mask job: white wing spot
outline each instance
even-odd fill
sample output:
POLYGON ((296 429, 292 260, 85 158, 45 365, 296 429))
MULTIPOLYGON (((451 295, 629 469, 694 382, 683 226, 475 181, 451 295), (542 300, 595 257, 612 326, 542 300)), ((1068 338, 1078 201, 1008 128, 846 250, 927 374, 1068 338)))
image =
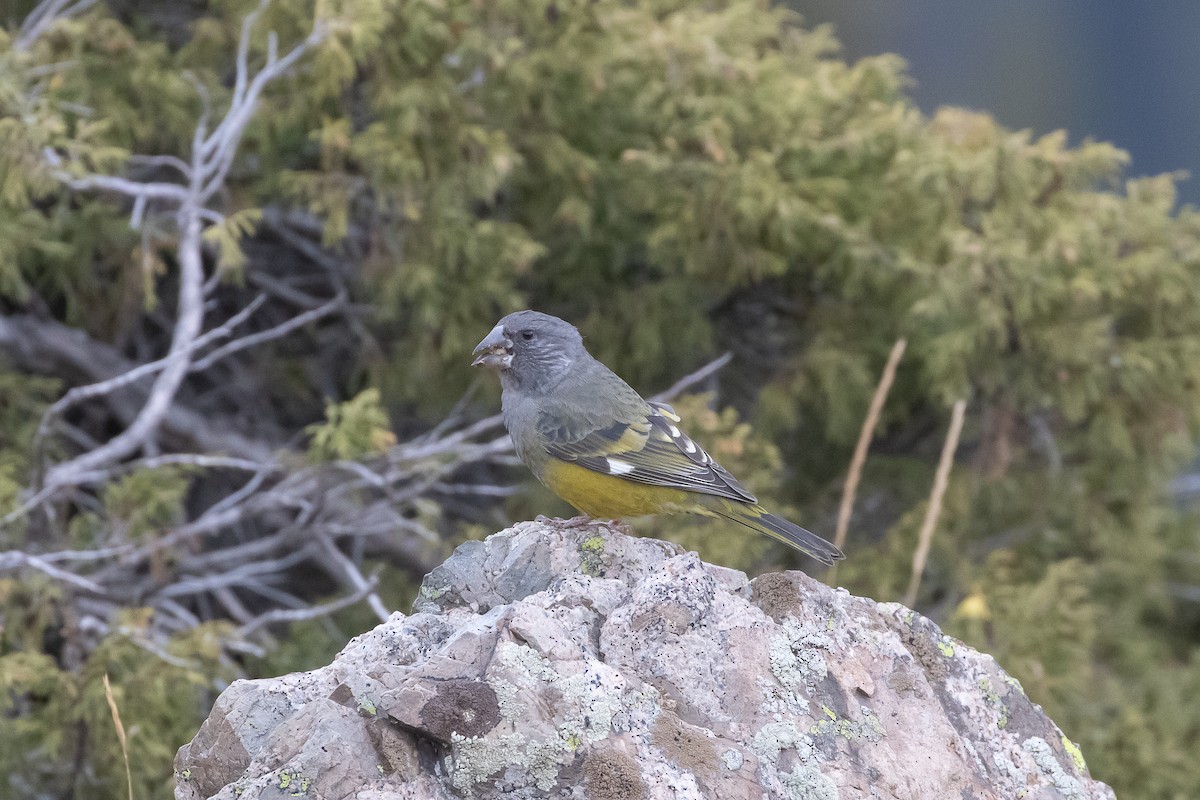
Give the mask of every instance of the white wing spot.
POLYGON ((677 438, 681 437, 681 432, 676 426, 672 425, 668 425, 669 431, 672 437, 677 438))
POLYGON ((617 459, 609 458, 607 460, 610 474, 621 475, 632 473, 635 469, 634 465, 617 459))
POLYGON ((695 444, 691 439, 685 438, 682 442, 682 446, 683 450, 687 453, 691 453, 695 452, 696 448, 695 444))

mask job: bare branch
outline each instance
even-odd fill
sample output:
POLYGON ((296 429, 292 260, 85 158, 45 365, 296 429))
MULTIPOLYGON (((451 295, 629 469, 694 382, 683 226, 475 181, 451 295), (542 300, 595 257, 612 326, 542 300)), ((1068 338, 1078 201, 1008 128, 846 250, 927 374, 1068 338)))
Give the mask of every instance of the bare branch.
MULTIPOLYGON (((174 360, 180 358, 182 354, 174 354, 130 369, 111 379, 88 385, 73 388, 48 408, 39 424, 35 439, 35 451, 39 448, 41 439, 47 435, 52 421, 77 403, 110 393, 164 369, 174 360)), ((189 354, 211 343, 227 336, 265 302, 265 296, 260 295, 245 308, 220 326, 195 339, 187 350, 189 354)))
POLYGON ((276 468, 273 463, 265 464, 244 459, 216 455, 183 453, 173 453, 132 461, 120 466, 123 471, 131 471, 142 469, 152 470, 170 466, 185 466, 209 469, 233 469, 257 473, 267 469, 276 468))
POLYGON ((200 250, 201 240, 201 223, 194 204, 189 201, 181 213, 183 233, 179 248, 180 280, 178 315, 169 356, 172 360, 161 370, 152 387, 147 401, 131 425, 103 446, 50 468, 45 482, 48 487, 60 487, 75 484, 80 474, 127 457, 146 444, 167 412, 188 370, 192 346, 203 324, 203 268, 200 250))
MULTIPOLYGON (((49 373, 57 375, 79 375, 86 381, 99 382, 135 369, 140 366, 126 359, 114 346, 91 339, 84 332, 35 315, 0 316, 0 348, 15 366, 33 373, 49 373)), ((209 452, 219 452, 260 461, 269 459, 273 447, 267 443, 240 435, 222 420, 203 415, 177 402, 172 407, 163 421, 164 430, 184 447, 209 452)), ((140 405, 139 391, 132 386, 105 396, 113 412, 127 424, 133 420, 132 408, 140 405)))
POLYGON ((320 618, 356 604, 365 598, 374 596, 377 585, 377 578, 373 576, 353 593, 326 604, 300 609, 290 610, 278 609, 263 614, 245 625, 236 632, 239 639, 248 639, 264 626, 286 622, 291 623, 320 618))
POLYGON ((446 483, 438 481, 430 484, 430 490, 442 494, 458 494, 501 497, 512 496, 520 491, 520 487, 469 483, 446 483))
POLYGON ((177 170, 186 178, 191 177, 191 165, 182 159, 171 155, 148 155, 134 154, 129 157, 130 161, 137 164, 144 164, 150 166, 166 166, 177 170))
POLYGON ((652 400, 665 402, 714 375, 722 369, 732 360, 733 355, 730 351, 726 353, 692 373, 680 379, 668 389, 653 396, 652 400))
POLYGON ((261 0, 259 7, 244 19, 237 58, 234 95, 228 113, 201 145, 195 157, 198 169, 203 171, 205 178, 199 189, 198 198, 201 203, 206 202, 221 186, 232 165, 233 157, 245 128, 252 117, 259 98, 267 85, 286 72, 312 47, 319 43, 327 34, 322 20, 317 20, 309 36, 280 59, 272 52, 263 68, 247 83, 249 41, 255 20, 269 0, 261 0))
POLYGON ((248 79, 248 61, 251 33, 258 18, 268 4, 269 0, 260 0, 258 6, 244 17, 241 30, 235 64, 236 68, 236 76, 231 106, 237 106, 243 103, 248 79))
POLYGON ((289 568, 310 558, 312 554, 309 546, 278 558, 255 561, 233 569, 224 570, 200 576, 180 579, 163 588, 159 594, 164 597, 176 597, 205 592, 213 591, 221 587, 237 585, 263 575, 275 575, 285 573, 289 568))
MULTIPOLYGON (((46 416, 43 423, 77 400, 111 391, 151 373, 158 373, 143 405, 126 429, 106 443, 52 467, 45 475, 45 487, 54 489, 75 485, 94 472, 150 446, 190 367, 203 324, 205 283, 201 249, 203 224, 215 214, 203 205, 221 188, 232 164, 243 133, 266 86, 291 68, 303 54, 325 36, 325 26, 318 18, 310 35, 280 58, 272 37, 266 64, 251 78, 248 64, 251 36, 256 20, 269 0, 261 0, 256 10, 245 16, 238 48, 235 86, 229 109, 212 133, 208 135, 206 117, 197 122, 191 165, 171 156, 148 156, 145 161, 176 166, 188 179, 187 185, 136 181, 121 177, 93 175, 77 177, 62 169, 57 174, 63 183, 75 189, 112 191, 135 199, 132 222, 140 225, 148 199, 168 200, 178 204, 177 224, 181 233, 178 249, 180 280, 174 331, 168 356, 153 366, 147 365, 133 370, 134 374, 111 379, 105 386, 84 388, 46 416)), ((329 305, 214 353, 202 362, 204 368, 230 353, 279 336, 331 311, 336 307, 329 305)), ((62 0, 53 0, 36 10, 31 28, 65 9, 62 0)), ((47 150, 46 161, 56 166, 61 162, 56 153, 47 150)))
POLYGON ((42 558, 19 551, 0 552, 0 571, 13 570, 24 568, 31 568, 41 572, 49 577, 87 591, 102 595, 106 592, 103 587, 90 580, 71 572, 54 566, 42 558))
POLYGON ((951 424, 941 454, 935 475, 934 485, 920 532, 918 545, 913 557, 911 578, 902 603, 911 608, 915 603, 921 579, 929 553, 933 535, 942 506, 943 500, 964 420, 966 400, 959 399, 953 406, 951 424))
POLYGON ((96 4, 97 0, 78 0, 72 4, 72 0, 43 0, 25 19, 13 44, 13 48, 19 52, 25 52, 56 20, 67 18, 81 13, 96 4))
POLYGON ((185 202, 192 197, 186 188, 176 184, 156 182, 142 182, 114 176, 91 175, 80 177, 76 177, 64 171, 60 171, 55 174, 62 183, 75 190, 84 191, 96 190, 107 191, 142 200, 157 199, 185 202))
POLYGON ((283 466, 201 454, 167 454, 108 467, 88 476, 101 480, 120 470, 190 464, 203 467, 254 470, 251 479, 189 523, 142 543, 97 548, 88 552, 61 551, 36 556, 3 554, 2 567, 15 568, 33 566, 89 591, 74 599, 80 614, 110 620, 124 604, 133 602, 159 609, 153 628, 141 633, 150 648, 162 650, 165 639, 217 615, 241 621, 240 638, 224 642, 230 652, 258 648, 245 637, 269 638, 266 625, 319 617, 365 599, 381 620, 389 613, 375 591, 376 581, 363 573, 357 559, 369 549, 418 574, 426 573, 442 550, 440 536, 400 512, 405 502, 429 492, 470 492, 493 497, 512 490, 502 486, 455 483, 447 477, 466 464, 509 463, 511 446, 506 436, 496 438, 488 424, 476 424, 435 439, 424 438, 393 447, 387 456, 367 463, 347 462, 301 466, 290 472, 283 466), (271 582, 287 580, 299 566, 318 563, 346 588, 347 595, 327 605, 313 606, 271 582), (255 617, 242 601, 247 592, 256 594, 276 606, 255 617), (167 562, 178 575, 163 583, 152 565, 167 562), (348 540, 357 557, 347 556, 340 540, 348 540), (198 537, 214 536, 201 546, 198 537))
POLYGON ((0 528, 5 527, 23 518, 33 510, 38 507, 56 493, 57 488, 43 488, 35 493, 27 500, 3 517, 0 517, 0 528))
POLYGON ((237 506, 260 489, 268 477, 277 470, 277 466, 273 464, 261 466, 250 479, 239 489, 216 503, 204 512, 205 516, 222 514, 228 510, 237 506))
MULTIPOLYGON (((178 232, 178 298, 166 316, 172 336, 166 355, 149 363, 134 363, 115 348, 35 315, 0 317, 0 347, 33 371, 66 372, 77 385, 50 407, 39 425, 38 444, 58 430, 77 455, 49 468, 28 500, 2 520, 9 523, 38 508, 47 529, 60 531, 73 513, 103 510, 103 501, 93 486, 129 472, 182 466, 223 471, 203 480, 204 491, 195 493, 213 504, 174 529, 128 542, 125 527, 116 520, 102 545, 86 552, 0 553, 0 569, 35 569, 78 590, 71 599, 78 617, 89 621, 91 636, 106 635, 122 604, 137 603, 158 611, 141 645, 163 657, 166 638, 213 618, 230 617, 244 624, 227 650, 259 651, 247 638, 269 639, 269 624, 321 617, 364 599, 381 620, 389 614, 375 590, 376 580, 363 574, 362 559, 382 554, 407 571, 423 572, 444 548, 435 530, 405 516, 405 504, 431 492, 503 496, 508 486, 462 482, 455 472, 469 465, 513 464, 511 442, 497 434, 499 416, 457 429, 457 418, 431 434, 371 461, 313 465, 276 453, 269 443, 240 438, 227 419, 211 419, 178 400, 187 375, 334 314, 343 313, 352 328, 357 321, 339 261, 314 243, 291 237, 291 245, 325 270, 334 287, 332 300, 281 284, 266 289, 299 304, 299 314, 267 329, 233 339, 236 328, 267 300, 262 296, 219 327, 204 333, 208 285, 202 250, 203 227, 226 220, 218 201, 245 132, 268 85, 291 69, 327 34, 321 19, 301 43, 281 49, 275 32, 267 31, 262 63, 252 54, 253 34, 268 0, 263 0, 242 22, 229 107, 210 124, 210 105, 204 87, 190 75, 204 104, 187 160, 169 154, 132 156, 125 176, 87 175, 52 150, 42 156, 66 188, 128 197, 132 225, 147 234, 169 224, 178 232), (317 560, 342 585, 347 595, 323 606, 313 606, 291 579, 317 560), (87 414, 77 436, 61 420, 68 408, 100 398, 124 430, 102 443, 87 414), (258 616, 251 594, 279 607, 258 616), (164 180, 136 180, 140 174, 164 180)), ((22 29, 33 39, 57 18, 82 10, 95 0, 45 0, 22 29)), ((206 392, 193 408, 218 408, 228 390, 197 382, 206 392)), ((250 281, 269 281, 271 277, 251 274, 250 281)), ((236 367, 230 384, 240 389, 236 367)))
POLYGON ((324 305, 303 313, 267 330, 242 337, 225 345, 209 354, 192 365, 192 371, 204 371, 218 361, 240 351, 284 336, 301 327, 338 311, 346 302, 345 295, 340 294, 324 305))
MULTIPOLYGON (((873 395, 852 457, 844 487, 838 514, 834 545, 839 549, 844 549, 858 485, 871 441, 888 394, 893 383, 898 365, 907 345, 906 339, 901 338, 896 341, 891 350, 879 382, 873 395)), ((836 580, 837 564, 835 563, 828 572, 828 579, 831 583, 836 580)))
MULTIPOLYGON (((339 569, 347 581, 359 592, 363 591, 370 583, 354 563, 342 553, 330 538, 322 536, 317 540, 323 551, 339 569)), ((366 596, 369 605, 381 622, 386 621, 391 614, 374 591, 370 591, 366 596)))

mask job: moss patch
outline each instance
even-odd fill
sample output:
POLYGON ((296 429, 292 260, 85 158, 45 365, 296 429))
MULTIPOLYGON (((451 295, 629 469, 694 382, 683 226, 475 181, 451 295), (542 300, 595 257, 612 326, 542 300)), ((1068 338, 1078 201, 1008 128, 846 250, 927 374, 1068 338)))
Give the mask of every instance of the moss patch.
POLYGON ((768 573, 755 578, 751 583, 753 593, 751 601, 765 613, 777 622, 792 614, 800 607, 803 596, 796 582, 783 573, 768 573))
POLYGON ((625 754, 611 750, 589 753, 585 759, 583 769, 585 781, 585 796, 591 800, 644 800, 647 795, 647 788, 635 761, 625 754))
POLYGON ((421 710, 422 728, 431 735, 444 741, 450 741, 455 734, 467 737, 483 736, 500 722, 500 711, 496 692, 485 681, 453 680, 439 684, 436 696, 429 700, 421 710))
POLYGON ((699 775, 709 774, 715 770, 717 757, 715 746, 700 730, 685 724, 673 713, 664 711, 656 719, 652 734, 651 742, 660 749, 678 766, 699 775))

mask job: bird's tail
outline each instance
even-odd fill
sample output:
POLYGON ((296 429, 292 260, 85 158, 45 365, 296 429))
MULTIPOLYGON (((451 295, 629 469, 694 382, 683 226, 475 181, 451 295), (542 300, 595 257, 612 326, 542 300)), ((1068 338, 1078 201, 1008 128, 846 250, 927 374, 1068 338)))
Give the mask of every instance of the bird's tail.
POLYGON ((738 523, 786 544, 827 565, 831 565, 845 557, 842 551, 831 543, 811 532, 769 512, 756 505, 732 502, 721 498, 714 498, 715 502, 707 504, 713 513, 738 523))

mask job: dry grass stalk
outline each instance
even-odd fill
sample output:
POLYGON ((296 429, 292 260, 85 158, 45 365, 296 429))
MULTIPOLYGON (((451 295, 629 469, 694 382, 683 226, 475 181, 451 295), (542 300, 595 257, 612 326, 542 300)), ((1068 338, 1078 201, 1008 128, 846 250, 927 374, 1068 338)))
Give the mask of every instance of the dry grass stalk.
POLYGON ((911 578, 903 601, 904 605, 911 607, 915 604, 921 578, 927 561, 936 524, 941 511, 944 495, 964 421, 966 400, 959 399, 953 406, 951 424, 940 457, 928 506, 920 531, 918 545, 913 557, 911 578))
POLYGON ((105 691, 105 696, 114 722, 123 756, 126 774, 129 800, 134 800, 131 772, 126 734, 107 673, 103 677, 103 684, 105 691))
MULTIPOLYGON (((845 484, 838 514, 834 543, 838 548, 844 548, 856 493, 870 443, 873 438, 884 403, 894 381, 897 366, 906 348, 906 339, 902 338, 896 341, 892 348, 879 382, 873 396, 853 454, 845 484)), ((835 564, 829 571, 829 581, 835 580, 837 567, 835 564)))

